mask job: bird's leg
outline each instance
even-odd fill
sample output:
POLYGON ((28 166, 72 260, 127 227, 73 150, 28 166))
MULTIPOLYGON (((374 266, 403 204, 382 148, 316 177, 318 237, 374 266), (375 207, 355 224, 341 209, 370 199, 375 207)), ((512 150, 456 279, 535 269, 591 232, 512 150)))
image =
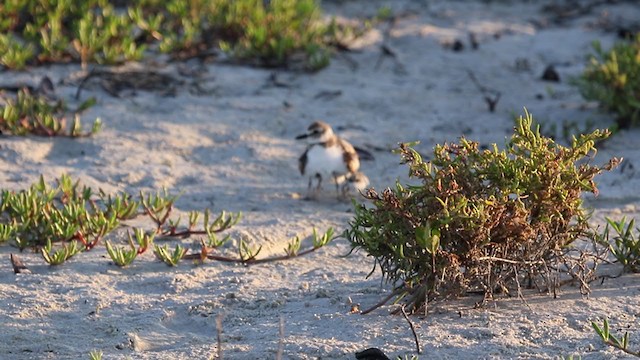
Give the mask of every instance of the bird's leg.
POLYGON ((341 190, 341 195, 342 199, 340 200, 348 200, 350 193, 351 193, 348 181, 345 181, 342 186, 340 190, 341 190))
POLYGON ((338 181, 338 176, 335 174, 333 174, 333 177, 336 188, 336 191, 337 199, 340 200, 342 199, 340 191, 340 187, 338 181))
POLYGON ((310 194, 312 186, 313 178, 315 177, 311 176, 310 175, 308 185, 307 194, 310 194))
POLYGON ((309 181, 308 186, 307 195, 304 200, 312 200, 316 199, 319 193, 321 186, 321 182, 322 178, 320 174, 315 174, 317 175, 311 176, 309 177, 309 181), (318 180, 318 184, 313 189, 313 180, 314 178, 318 180))

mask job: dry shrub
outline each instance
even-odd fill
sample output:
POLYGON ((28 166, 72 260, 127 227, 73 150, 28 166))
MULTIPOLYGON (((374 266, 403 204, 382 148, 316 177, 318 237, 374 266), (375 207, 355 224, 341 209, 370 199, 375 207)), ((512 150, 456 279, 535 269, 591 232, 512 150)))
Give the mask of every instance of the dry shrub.
POLYGON ((595 142, 610 136, 608 131, 598 131, 575 138, 570 147, 562 146, 532 130, 532 116, 520 117, 506 150, 501 150, 494 144, 492 149, 482 151, 477 143, 462 138, 458 144, 437 145, 431 162, 424 162, 420 154, 404 143, 398 148, 403 163, 408 165, 410 178, 418 180, 420 184, 403 186, 398 182, 394 189, 387 188, 380 193, 371 188, 365 196, 373 202, 373 206, 357 205, 354 217, 344 235, 355 249, 362 249, 375 258, 386 280, 396 286, 394 295, 407 301, 410 311, 419 311, 429 300, 462 295, 470 291, 481 291, 488 298, 498 291, 508 293, 524 282, 532 285, 541 279, 544 290, 553 287, 550 272, 554 269, 584 279, 590 272, 585 268, 588 258, 580 256, 577 263, 568 261, 566 257, 576 239, 590 237, 588 214, 582 206, 581 192, 598 193, 593 179, 596 175, 617 165, 618 158, 603 166, 593 166, 584 160, 595 152, 595 142))

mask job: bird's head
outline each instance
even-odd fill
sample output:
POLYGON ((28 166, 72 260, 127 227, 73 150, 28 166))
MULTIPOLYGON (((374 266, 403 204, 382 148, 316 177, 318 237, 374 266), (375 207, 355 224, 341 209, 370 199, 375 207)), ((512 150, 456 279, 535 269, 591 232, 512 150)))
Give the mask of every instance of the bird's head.
POLYGON ((334 136, 332 128, 326 123, 322 121, 316 121, 309 126, 305 134, 298 135, 296 138, 297 140, 306 139, 310 142, 315 143, 319 143, 328 141, 332 137, 334 136))

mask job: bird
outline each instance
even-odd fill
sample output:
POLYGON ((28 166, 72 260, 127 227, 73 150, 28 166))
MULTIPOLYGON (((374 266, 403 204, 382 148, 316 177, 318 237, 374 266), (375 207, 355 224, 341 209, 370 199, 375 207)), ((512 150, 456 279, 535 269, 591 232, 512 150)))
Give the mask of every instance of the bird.
POLYGON ((336 186, 337 197, 340 198, 340 183, 352 178, 359 169, 360 163, 358 154, 354 148, 350 143, 336 135, 330 125, 323 121, 315 121, 308 128, 306 133, 296 137, 297 140, 307 139, 309 143, 304 152, 300 157, 298 162, 300 174, 309 177, 307 199, 313 199, 318 195, 322 187, 322 181, 327 178, 331 178, 336 186), (317 186, 313 187, 313 179, 317 180, 317 186))
POLYGON ((356 195, 363 192, 370 184, 369 179, 362 171, 356 171, 358 172, 351 173, 345 176, 343 180, 338 182, 342 184, 341 187, 341 194, 344 199, 353 194, 356 195))

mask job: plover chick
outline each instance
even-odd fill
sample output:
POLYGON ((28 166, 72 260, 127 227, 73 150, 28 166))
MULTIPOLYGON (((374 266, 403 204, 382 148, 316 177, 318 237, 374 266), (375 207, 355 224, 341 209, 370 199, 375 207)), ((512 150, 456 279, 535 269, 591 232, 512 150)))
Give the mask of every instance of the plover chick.
POLYGON ((338 197, 340 197, 339 180, 342 177, 346 178, 350 174, 357 172, 360 165, 359 157, 353 146, 349 143, 335 134, 332 129, 327 123, 320 121, 316 121, 309 126, 307 133, 297 136, 296 139, 307 139, 309 143, 305 151, 299 159, 299 169, 301 174, 309 176, 308 191, 307 198, 316 198, 322 186, 322 181, 327 178, 332 179, 336 186, 336 192, 338 197), (313 180, 317 179, 317 185, 313 188, 313 180))
POLYGON ((342 184, 340 188, 341 189, 342 197, 346 199, 348 197, 352 195, 356 196, 362 193, 366 190, 370 183, 368 177, 363 173, 359 171, 354 173, 350 173, 337 181, 342 184))

